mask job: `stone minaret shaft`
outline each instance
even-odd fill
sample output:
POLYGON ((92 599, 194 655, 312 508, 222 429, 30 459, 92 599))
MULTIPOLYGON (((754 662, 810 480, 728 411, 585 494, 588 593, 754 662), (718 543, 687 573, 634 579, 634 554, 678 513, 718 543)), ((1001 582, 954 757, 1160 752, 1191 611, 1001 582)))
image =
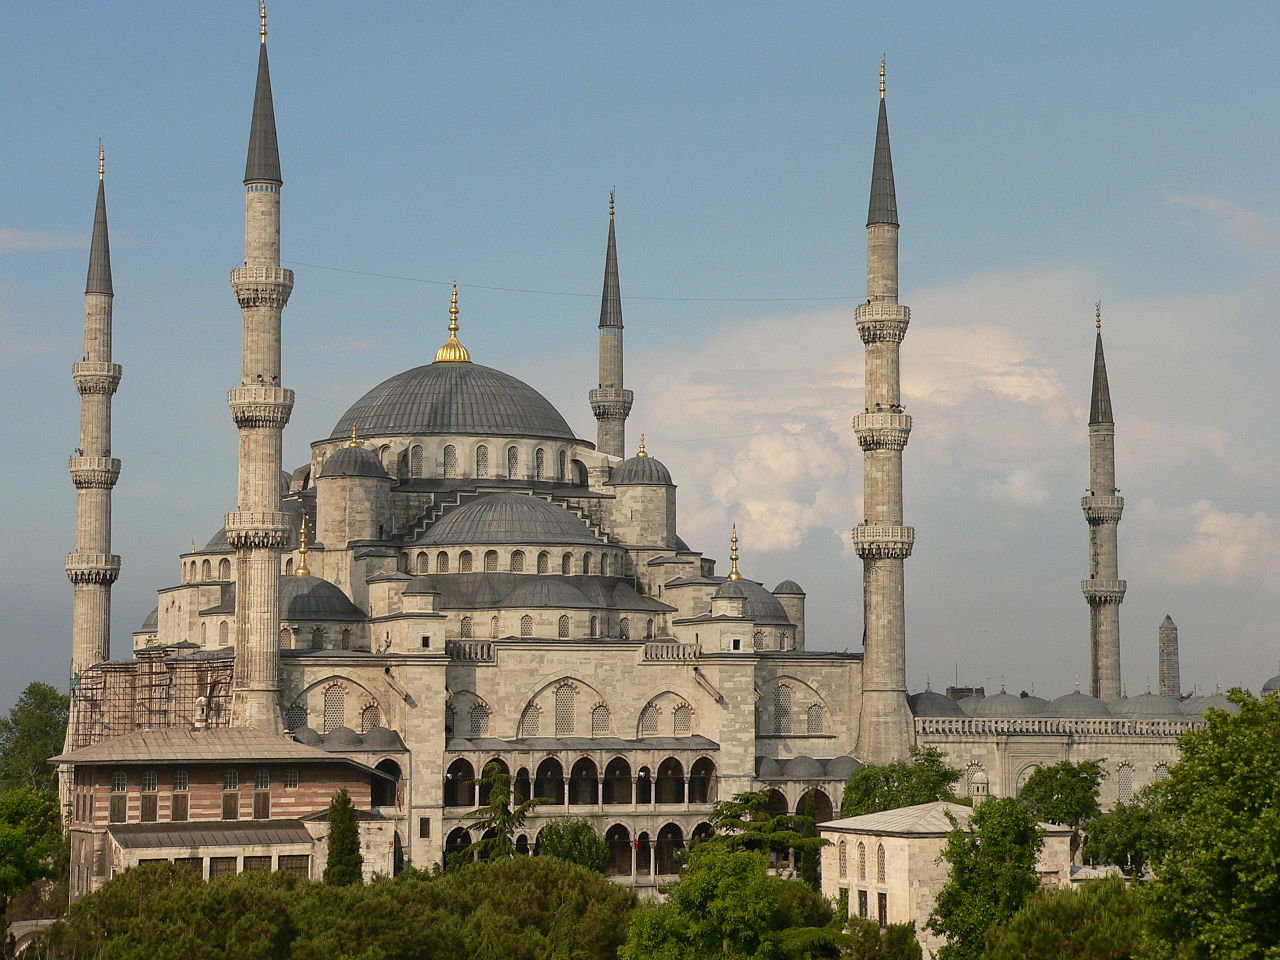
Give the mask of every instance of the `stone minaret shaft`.
POLYGON ((852 531, 855 547, 864 564, 864 654, 858 758, 865 762, 882 763, 906 757, 913 739, 911 715, 906 700, 905 655, 904 562, 912 550, 914 530, 903 523, 902 456, 913 423, 901 403, 899 351, 909 323, 910 309, 898 303, 898 223, 882 69, 880 102, 867 227, 867 302, 856 309, 856 324, 865 348, 865 410, 852 421, 864 458, 864 521, 852 531))
POLYGON ((599 387, 589 392, 589 400, 598 425, 597 449, 611 456, 625 458, 625 424, 633 402, 633 392, 623 388, 623 321, 617 261, 614 216, 614 198, 611 192, 609 229, 599 328, 599 387))
POLYGON ((1118 699, 1122 694, 1120 661, 1119 606, 1125 596, 1126 582, 1118 578, 1117 529, 1125 502, 1118 496, 1115 481, 1114 424, 1101 336, 1099 314, 1096 344, 1089 426, 1090 464, 1090 490, 1081 503, 1089 527, 1090 559, 1089 579, 1082 581, 1082 589, 1090 610, 1091 668, 1091 695, 1106 701, 1118 699))
POLYGON ((86 668, 109 658, 111 589, 119 574, 120 557, 111 553, 111 495, 122 463, 111 455, 111 402, 122 375, 122 367, 112 361, 112 312, 113 294, 103 170, 103 153, 99 151, 99 181, 85 294, 84 344, 82 361, 73 365, 73 378, 81 399, 80 444, 68 464, 77 495, 75 552, 66 557, 66 572, 73 585, 72 685, 86 668))
POLYGON ((236 639, 231 717, 233 725, 280 731, 283 727, 278 697, 280 551, 288 542, 293 521, 281 509, 282 430, 289 418, 294 400, 293 391, 281 387, 281 314, 293 287, 293 273, 280 266, 280 190, 282 186, 268 64, 264 13, 262 37, 245 176, 245 263, 231 272, 231 283, 243 315, 242 375, 240 385, 230 390, 227 399, 239 434, 238 509, 225 517, 228 540, 236 549, 236 639))
POLYGON ((1159 695, 1175 698, 1181 698, 1178 638, 1178 628, 1170 616, 1166 615, 1160 625, 1158 631, 1158 661, 1159 695))

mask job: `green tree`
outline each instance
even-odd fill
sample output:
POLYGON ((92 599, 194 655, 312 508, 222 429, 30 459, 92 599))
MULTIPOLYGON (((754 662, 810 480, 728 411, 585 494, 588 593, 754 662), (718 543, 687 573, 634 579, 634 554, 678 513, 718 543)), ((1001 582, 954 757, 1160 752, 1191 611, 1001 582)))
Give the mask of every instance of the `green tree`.
POLYGON ((1138 879, 1143 877, 1149 863, 1153 861, 1167 845, 1161 814, 1163 791, 1159 782, 1142 789, 1130 803, 1119 803, 1109 811, 1086 823, 1084 829, 1086 837, 1083 849, 1083 854, 1091 860, 1117 865, 1129 878, 1138 879))
POLYGON ((1052 958, 1056 960, 1131 960, 1138 956, 1146 920, 1146 908, 1140 890, 1128 886, 1117 877, 1085 884, 1080 890, 1044 890, 1036 892, 1007 922, 993 927, 988 933, 981 960, 1024 960, 1028 958, 1052 958))
POLYGON ((362 881, 363 858, 360 852, 356 812, 347 790, 343 788, 332 797, 328 813, 329 832, 326 866, 323 875, 324 883, 338 886, 358 884, 362 881))
POLYGON ((1154 955, 1164 958, 1211 957, 1215 960, 1250 960, 1280 957, 1280 722, 1280 695, 1258 699, 1234 689, 1227 698, 1241 708, 1237 716, 1213 709, 1206 714, 1207 726, 1179 738, 1180 759, 1162 785, 1161 824, 1167 843, 1154 859, 1154 879, 1149 885, 1154 955))
POLYGON ((875 920, 854 917, 848 919, 847 929, 851 940, 840 956, 844 960, 922 960, 923 952, 916 935, 913 923, 892 924, 882 927, 875 920))
POLYGON ((57 771, 47 760, 62 751, 66 733, 69 699, 47 683, 33 682, 26 687, 7 717, 0 717, 0 789, 26 788, 57 792, 57 771))
POLYGON ((463 862, 476 858, 511 857, 516 855, 515 836, 523 827, 528 814, 536 805, 549 802, 542 798, 533 798, 512 807, 511 776, 497 763, 491 761, 484 769, 481 777, 470 782, 488 791, 488 804, 469 813, 471 830, 480 832, 481 838, 466 847, 458 861, 463 862))
POLYGON ((1079 845, 1079 832, 1081 825, 1099 815, 1098 788, 1105 774, 1100 761, 1087 760, 1077 764, 1066 761, 1034 770, 1017 796, 1027 805, 1038 820, 1061 824, 1072 828, 1071 848, 1073 855, 1079 845))
POLYGON ((770 853, 785 857, 794 849, 798 856, 814 854, 830 842, 815 835, 812 818, 801 814, 773 813, 768 810, 769 791, 754 791, 737 794, 732 799, 714 804, 709 820, 713 828, 713 836, 699 845, 715 844, 731 850, 744 850, 770 853))
POLYGON ((58 876, 65 847, 61 834, 61 822, 56 796, 29 788, 17 788, 0 792, 0 917, 7 911, 10 901, 36 880, 58 876))
POLYGON ((626 943, 619 953, 620 960, 687 960, 690 956, 709 960, 792 960, 837 957, 851 938, 828 926, 831 917, 829 903, 804 883, 770 875, 766 857, 760 853, 709 842, 695 848, 679 881, 669 890, 664 903, 642 907, 633 917, 626 943))
POLYGON ((961 773, 947 765, 940 751, 932 747, 912 747, 909 761, 895 761, 886 765, 867 765, 853 772, 846 782, 840 813, 842 817, 857 816, 907 806, 942 800, 955 802, 952 786, 960 779, 961 773))
POLYGON ((579 818, 555 819, 542 828, 537 837, 537 852, 539 856, 549 856, 577 864, 587 869, 603 874, 608 866, 609 854, 606 842, 588 820, 579 818))
POLYGON ((939 951, 939 960, 978 960, 988 930, 1012 916, 1039 885, 1035 864, 1044 839, 1030 810, 1016 798, 989 799, 976 806, 966 830, 957 826, 948 836, 941 858, 950 865, 950 877, 937 896, 934 911, 927 924, 928 928, 949 940, 939 951))

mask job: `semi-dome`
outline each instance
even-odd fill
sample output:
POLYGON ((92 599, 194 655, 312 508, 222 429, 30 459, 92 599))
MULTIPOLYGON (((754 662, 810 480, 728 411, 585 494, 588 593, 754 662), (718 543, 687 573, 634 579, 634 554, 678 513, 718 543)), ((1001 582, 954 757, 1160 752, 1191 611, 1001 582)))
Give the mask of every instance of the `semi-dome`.
POLYGON ((1077 690, 1071 693, 1058 697, 1051 701, 1044 715, 1055 718, 1076 719, 1094 719, 1109 718, 1114 715, 1105 702, 1077 690))
POLYGON ((781 769, 778 763, 775 759, 767 757, 757 757, 757 764, 756 775, 757 779, 766 780, 780 779, 782 775, 781 769))
POLYGON ((839 756, 826 761, 826 772, 828 777, 845 779, 862 766, 861 762, 850 756, 839 756))
POLYGON ((912 712, 913 716, 934 718, 955 717, 964 718, 966 714, 957 701, 943 694, 927 689, 927 690, 908 696, 908 703, 912 712))
POLYGON ((377 455, 365 447, 348 445, 341 448, 326 459, 319 475, 320 478, 335 478, 362 477, 387 479, 388 475, 377 455))
POLYGON ((435 522, 420 543, 428 545, 471 545, 475 544, 552 545, 579 544, 602 545, 582 521, 564 508, 530 495, 497 493, 484 495, 448 513, 435 522))
POLYGON ((1039 712, 1034 703, 1027 703, 1028 699, 1012 695, 1003 690, 999 693, 984 698, 974 706, 972 713, 973 717, 986 718, 1001 718, 1024 717, 1035 715, 1039 712))
POLYGON ((158 605, 148 614, 137 632, 155 632, 158 628, 158 605))
POLYGON ((350 728, 343 726, 338 726, 329 730, 324 737, 324 744, 329 748, 344 747, 353 747, 361 745, 362 741, 360 735, 350 728))
POLYGON ((615 485, 673 485, 670 471, 656 458, 646 455, 639 455, 623 461, 616 467, 607 483, 615 485))
POLYGON ((1128 698, 1120 703, 1111 705, 1115 715, 1130 719, 1159 720, 1180 720, 1186 717, 1177 700, 1147 692, 1140 695, 1128 698))
POLYGON ((1029 713, 1036 715, 1043 714, 1048 708, 1051 702, 1034 694, 1030 694, 1020 699, 1025 700, 1029 713))
POLYGON ((282 575, 279 579, 280 610, 282 619, 301 620, 362 620, 367 617, 346 595, 340 588, 327 580, 310 576, 282 575))
POLYGON ((347 410, 334 427, 331 438, 347 436, 354 427, 361 436, 406 435, 430 435, 434 434, 542 438, 578 441, 564 419, 546 398, 524 382, 498 370, 474 363, 438 362, 407 370, 376 385, 347 410))
POLYGON ((373 726, 364 733, 363 740, 364 746, 375 749, 382 750, 403 749, 403 743, 397 733, 383 726, 373 726))
POLYGON ((805 596, 805 591, 793 580, 788 579, 781 582, 771 591, 774 595, 783 596, 805 596))
POLYGON ((318 746, 324 741, 319 733, 309 726, 304 725, 298 729, 293 733, 295 741, 310 746, 318 746))
POLYGON ((808 780, 825 778, 825 771, 821 763, 815 759, 806 755, 800 755, 781 762, 787 778, 808 780))
POLYGON ((760 583, 744 579, 723 581, 713 595, 714 599, 738 598, 743 599, 742 618, 765 624, 790 624, 790 620, 781 603, 760 583))

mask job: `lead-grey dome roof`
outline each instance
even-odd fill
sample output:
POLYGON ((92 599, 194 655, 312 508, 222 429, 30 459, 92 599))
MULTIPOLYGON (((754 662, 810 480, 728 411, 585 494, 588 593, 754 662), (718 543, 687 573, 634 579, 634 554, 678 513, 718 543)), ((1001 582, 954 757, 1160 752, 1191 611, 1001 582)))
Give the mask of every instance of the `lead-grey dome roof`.
POLYGON ((1280 675, 1276 675, 1265 682, 1261 688, 1263 693, 1268 693, 1280 691, 1280 675))
POLYGON ((434 523, 420 543, 428 545, 470 545, 474 544, 551 545, 581 544, 602 545, 582 521, 563 507, 529 495, 496 493, 484 495, 446 514, 434 523))
POLYGON ((1187 716, 1203 718, 1208 709, 1213 709, 1223 710, 1231 714, 1237 714, 1240 710, 1239 705, 1229 701, 1225 695, 1220 692, 1211 695, 1196 697, 1181 703, 1180 707, 1187 716))
POLYGON ((1077 690, 1072 693, 1058 697, 1051 701, 1045 713, 1048 717, 1071 719, 1088 719, 1109 718, 1114 715, 1105 702, 1077 690))
POLYGON ((1147 692, 1140 695, 1128 698, 1117 704, 1112 704, 1113 713, 1119 716, 1132 719, 1180 720, 1186 718, 1177 700, 1147 692))
POLYGON ((957 701, 943 694, 928 689, 909 696, 908 701, 913 716, 931 718, 954 717, 964 718, 966 714, 957 701))
POLYGON ((776 595, 796 596, 794 595, 804 596, 806 592, 793 580, 787 579, 778 584, 771 592, 776 595))
POLYGON ((973 717, 986 718, 1003 718, 1032 716, 1039 713, 1038 705, 1034 703, 1027 703, 1028 698, 1023 698, 1012 695, 1002 690, 1001 692, 984 698, 975 705, 972 712, 973 717))
POLYGON ((365 477, 385 479, 388 475, 377 455, 370 450, 361 446, 352 446, 348 445, 341 448, 326 459, 319 474, 319 478, 352 477, 365 477))
POLYGON ((727 580, 720 584, 713 595, 715 599, 743 598, 742 618, 765 624, 790 624, 790 619, 782 605, 762 584, 745 579, 727 580))
POLYGON ((658 460, 650 455, 631 457, 616 467, 607 483, 617 485, 673 485, 670 471, 658 460))
POLYGON ((360 436, 453 434, 483 436, 524 437, 578 440, 563 418, 547 399, 524 382, 498 370, 469 362, 436 362, 405 371, 380 383, 364 395, 339 419, 330 436, 334 438, 349 435, 354 425, 360 436))

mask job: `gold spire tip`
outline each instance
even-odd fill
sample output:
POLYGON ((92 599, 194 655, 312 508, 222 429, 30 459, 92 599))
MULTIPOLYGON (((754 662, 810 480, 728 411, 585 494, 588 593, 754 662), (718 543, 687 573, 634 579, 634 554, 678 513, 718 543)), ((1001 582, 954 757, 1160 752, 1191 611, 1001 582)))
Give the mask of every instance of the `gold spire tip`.
POLYGON ((261 43, 265 44, 267 36, 267 17, 266 0, 260 0, 260 33, 261 43))
POLYGON ((739 555, 738 550, 739 539, 736 532, 736 523, 732 526, 731 543, 731 550, 730 555, 731 567, 727 580, 732 581, 742 580, 742 576, 739 571, 738 566, 739 555))
POLYGON ((615 215, 615 200, 616 186, 615 188, 611 188, 609 196, 609 215, 611 220, 613 220, 615 215))
POLYGON ((459 313, 457 284, 455 280, 453 284, 451 299, 449 328, 449 337, 445 344, 438 349, 435 358, 435 362, 470 362, 469 352, 460 342, 456 336, 459 329, 458 318, 459 313))
POLYGON ((886 56, 882 54, 880 65, 880 75, 879 90, 881 100, 885 99, 886 89, 886 56))
POLYGON ((1101 325, 1101 300, 1095 302, 1095 329, 1100 333, 1101 325))
POLYGON ((310 572, 306 565, 306 558, 308 551, 307 529, 305 515, 301 521, 299 532, 299 546, 298 551, 300 555, 299 564, 295 571, 295 575, 299 577, 306 577, 310 575, 310 572))
POLYGON ((358 436, 357 429, 357 425, 353 422, 351 429, 351 433, 348 446, 353 447, 360 447, 363 445, 358 436))
POLYGON ((645 446, 645 435, 641 433, 636 457, 641 458, 648 457, 645 446))
POLYGON ((100 139, 99 141, 98 162, 98 173, 100 181, 104 180, 105 170, 105 153, 103 143, 100 139))

